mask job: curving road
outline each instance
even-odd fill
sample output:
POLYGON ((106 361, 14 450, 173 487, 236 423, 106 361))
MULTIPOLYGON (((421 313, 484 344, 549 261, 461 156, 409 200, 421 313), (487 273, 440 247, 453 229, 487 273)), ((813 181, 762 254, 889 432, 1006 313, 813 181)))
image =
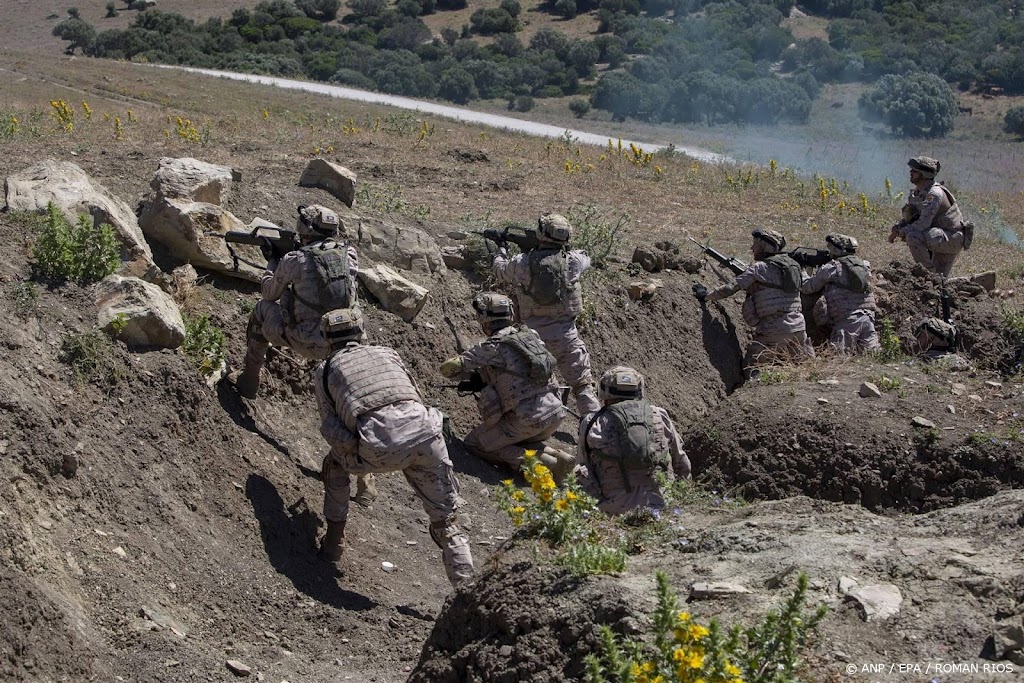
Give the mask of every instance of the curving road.
MULTIPOLYGON (((540 137, 561 138, 567 133, 580 142, 603 147, 609 142, 609 136, 570 129, 509 117, 404 97, 360 90, 348 87, 323 83, 200 68, 163 65, 147 65, 152 67, 177 69, 189 72, 322 94, 338 98, 392 106, 399 108, 427 113, 460 121, 481 124, 494 128, 503 129, 540 137)), ((733 160, 729 157, 701 149, 676 145, 675 150, 702 161, 715 163, 733 160)), ((658 151, 667 148, 664 144, 633 140, 621 139, 624 145, 634 144, 648 151, 658 151)))

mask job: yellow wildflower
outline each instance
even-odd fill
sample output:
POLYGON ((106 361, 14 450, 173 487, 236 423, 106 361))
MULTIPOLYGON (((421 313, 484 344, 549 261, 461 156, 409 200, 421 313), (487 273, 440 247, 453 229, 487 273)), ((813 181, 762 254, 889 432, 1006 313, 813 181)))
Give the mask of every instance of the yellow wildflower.
POLYGON ((730 662, 726 662, 724 667, 724 671, 728 676, 733 677, 740 677, 740 669, 730 662))
POLYGON ((705 637, 709 634, 709 630, 705 627, 699 624, 695 624, 690 627, 690 635, 694 640, 699 640, 705 637))
POLYGON ((525 495, 522 490, 518 490, 511 494, 511 498, 516 501, 521 501, 524 499, 525 495))
POLYGON ((691 619, 691 615, 687 612, 680 612, 678 615, 678 620, 683 623, 689 622, 691 619))
POLYGON ((561 511, 565 511, 569 506, 569 504, 567 500, 563 498, 556 501, 555 506, 557 510, 561 511))
POLYGON ((539 499, 546 503, 550 502, 553 498, 553 494, 549 491, 545 490, 538 494, 539 499))
POLYGON ((502 484, 507 487, 514 485, 512 484, 514 483, 512 479, 507 479, 502 481, 502 484))
POLYGON ((565 495, 566 500, 571 501, 576 500, 578 497, 575 493, 571 491, 567 491, 565 495))

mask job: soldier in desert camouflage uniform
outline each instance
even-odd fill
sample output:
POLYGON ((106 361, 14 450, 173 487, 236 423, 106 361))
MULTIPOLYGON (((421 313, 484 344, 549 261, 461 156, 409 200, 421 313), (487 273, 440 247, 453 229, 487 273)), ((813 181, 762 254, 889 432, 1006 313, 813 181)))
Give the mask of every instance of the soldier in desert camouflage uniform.
POLYGON ((604 405, 598 412, 584 416, 580 426, 579 443, 584 467, 578 468, 584 488, 598 500, 598 507, 608 514, 618 515, 640 508, 659 510, 664 506, 663 495, 655 475, 656 471, 671 469, 677 478, 689 478, 691 466, 672 421, 664 409, 649 403, 644 396, 643 378, 635 369, 622 366, 611 368, 602 376, 599 387, 599 396, 604 405))
POLYGON ((942 183, 934 181, 941 167, 940 161, 927 157, 917 157, 909 160, 911 182, 914 186, 903 209, 903 218, 893 226, 888 239, 890 243, 900 239, 905 241, 915 261, 928 270, 948 277, 960 252, 970 248, 974 233, 974 224, 965 222, 956 199, 942 183))
MULTIPOLYGON (((282 259, 270 258, 261 280, 262 300, 255 306, 247 327, 247 349, 242 372, 233 378, 236 390, 244 398, 255 399, 260 385, 260 376, 270 346, 289 347, 302 357, 310 359, 324 359, 331 348, 320 332, 321 317, 330 310, 356 307, 356 281, 358 258, 356 250, 338 239, 345 231, 344 224, 334 211, 319 205, 299 206, 296 229, 303 247, 284 255, 282 259)), ((372 474, 357 478, 356 501, 363 505, 370 505, 377 494, 372 474)))
POLYGON ((319 551, 324 558, 333 561, 341 557, 349 505, 349 475, 374 472, 401 471, 421 500, 430 522, 430 536, 441 549, 447 575, 453 586, 471 576, 474 570, 468 539, 456 524, 456 510, 460 503, 458 484, 442 433, 442 413, 424 405, 415 384, 397 353, 389 347, 362 345, 362 317, 358 310, 344 309, 324 315, 323 332, 333 351, 315 372, 314 388, 322 421, 321 432, 332 448, 322 464, 325 488, 324 513, 328 526, 319 551))
POLYGON ((584 251, 567 249, 573 229, 567 220, 559 214, 547 213, 540 216, 537 233, 539 247, 510 258, 503 247, 493 259, 493 271, 497 282, 517 285, 516 300, 521 321, 536 331, 556 360, 560 372, 573 391, 580 414, 596 411, 600 405, 595 393, 589 353, 576 327, 576 319, 583 312, 580 277, 592 262, 584 251))
POLYGON ((449 378, 468 379, 476 373, 484 385, 477 398, 482 423, 469 432, 464 442, 468 449, 489 462, 506 465, 517 470, 523 465, 526 450, 538 450, 538 461, 547 466, 558 484, 570 472, 575 462, 573 455, 543 444, 558 428, 565 413, 557 385, 551 380, 556 362, 537 334, 527 326, 514 324, 512 301, 504 295, 488 292, 474 297, 473 306, 483 330, 488 338, 466 350, 459 356, 446 360, 441 367, 442 374, 449 378))
POLYGON ((702 302, 724 299, 742 290, 747 294, 742 309, 744 321, 754 329, 754 337, 744 356, 744 367, 751 376, 756 373, 756 367, 784 359, 799 362, 815 354, 807 337, 800 293, 802 275, 800 265, 783 251, 787 242, 781 234, 771 229, 757 228, 752 231, 753 242, 751 249, 754 260, 733 282, 709 291, 701 283, 693 283, 694 295, 702 302))
POLYGON ((856 256, 858 245, 856 238, 840 234, 826 235, 826 244, 832 260, 820 267, 802 286, 802 293, 808 295, 821 295, 814 305, 813 312, 816 323, 831 328, 829 343, 841 353, 854 354, 879 349, 880 345, 874 324, 875 315, 877 308, 872 291, 870 263, 856 256))

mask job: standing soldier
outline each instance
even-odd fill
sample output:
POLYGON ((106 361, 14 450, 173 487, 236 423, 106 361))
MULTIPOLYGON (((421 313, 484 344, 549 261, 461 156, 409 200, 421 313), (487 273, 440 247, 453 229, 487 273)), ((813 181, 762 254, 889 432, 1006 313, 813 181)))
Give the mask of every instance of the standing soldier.
POLYGON ((643 378, 636 370, 623 366, 611 368, 600 378, 599 395, 604 407, 581 421, 579 443, 587 473, 583 483, 587 490, 598 499, 598 507, 608 514, 617 515, 639 508, 662 509, 665 500, 654 472, 671 468, 677 478, 690 478, 691 466, 672 421, 664 409, 653 405, 645 399, 643 378))
POLYGON ((538 334, 557 361, 559 371, 572 389, 581 415, 598 410, 600 405, 595 392, 589 353, 576 327, 576 319, 582 312, 581 276, 591 263, 589 256, 581 250, 567 250, 573 229, 567 219, 558 214, 546 213, 539 217, 537 235, 539 246, 510 259, 503 245, 493 260, 493 271, 498 282, 518 285, 517 303, 521 320, 538 334))
POLYGON ((950 191, 941 183, 934 180, 942 165, 937 160, 927 157, 918 157, 909 159, 910 180, 914 187, 903 210, 903 218, 892 227, 888 240, 891 244, 898 239, 905 241, 915 261, 928 270, 948 277, 960 252, 970 248, 974 233, 974 224, 964 222, 958 203, 950 191))
MULTIPOLYGON (((339 234, 344 235, 344 225, 335 211, 319 205, 300 205, 296 227, 302 247, 279 258, 271 254, 261 281, 262 300, 255 306, 247 327, 247 347, 243 369, 235 379, 235 389, 241 397, 256 399, 260 384, 260 376, 270 345, 289 347, 306 359, 324 359, 331 349, 320 330, 321 317, 330 310, 354 307, 356 303, 356 276, 358 268, 358 257, 355 248, 338 240, 339 234)), ((356 501, 364 505, 370 505, 377 495, 372 475, 358 478, 356 501)))
POLYGON ((324 507, 327 529, 321 543, 320 555, 335 562, 342 554, 349 503, 349 475, 374 472, 401 471, 421 500, 430 521, 430 536, 441 549, 447 576, 453 585, 472 576, 473 564, 468 539, 456 524, 456 510, 460 502, 458 484, 442 433, 442 414, 434 408, 425 406, 412 379, 397 353, 389 347, 362 345, 363 329, 361 313, 356 309, 341 309, 324 315, 323 333, 330 346, 330 355, 315 371, 314 388, 322 421, 321 433, 331 446, 322 468, 325 490, 324 507))
POLYGON ((724 299, 742 290, 748 294, 741 309, 744 321, 755 329, 753 339, 746 352, 743 363, 748 376, 754 376, 756 367, 768 364, 783 356, 797 363, 815 355, 807 337, 800 293, 802 278, 800 265, 791 257, 783 252, 787 240, 779 233, 768 228, 757 228, 752 231, 753 242, 751 249, 754 260, 733 282, 709 291, 702 283, 694 282, 693 289, 695 296, 702 302, 724 299))
POLYGON ((851 236, 840 234, 828 234, 825 240, 832 260, 820 267, 802 286, 802 293, 808 295, 821 295, 815 304, 813 311, 815 320, 818 324, 832 328, 829 343, 842 354, 854 354, 877 350, 880 346, 874 323, 877 308, 872 291, 870 263, 856 256, 858 241, 851 236))
POLYGON ((512 301, 499 293, 486 292, 476 296, 472 304, 482 328, 488 338, 441 364, 441 373, 448 378, 470 379, 475 373, 483 385, 477 400, 482 422, 469 433, 463 442, 468 449, 488 462, 507 465, 517 471, 522 467, 527 449, 540 451, 537 460, 549 468, 558 484, 571 471, 575 461, 574 456, 543 444, 558 428, 565 413, 557 385, 551 380, 556 362, 535 331, 524 325, 514 325, 512 301))

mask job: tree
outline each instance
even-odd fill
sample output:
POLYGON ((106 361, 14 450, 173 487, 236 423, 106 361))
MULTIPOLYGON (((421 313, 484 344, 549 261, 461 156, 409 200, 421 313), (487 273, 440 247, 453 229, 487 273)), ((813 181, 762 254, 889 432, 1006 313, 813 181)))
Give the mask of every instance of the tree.
POLYGON ((340 0, 297 0, 296 5, 307 17, 321 21, 327 22, 335 19, 340 8, 340 0))
POLYGON ((1009 133, 1024 137, 1024 106, 1009 108, 1004 117, 1004 130, 1009 133))
POLYGON ((105 18, 111 18, 119 16, 119 12, 114 1, 110 0, 106 5, 106 13, 105 18))
POLYGON ((576 118, 581 118, 587 114, 590 111, 591 107, 590 103, 586 100, 580 99, 575 99, 569 102, 569 110, 574 114, 576 118))
POLYGON ((380 15, 383 11, 386 5, 386 0, 347 0, 347 5, 355 15, 362 17, 375 17, 380 15))
POLYGON ((69 55, 73 55, 76 49, 81 48, 83 53, 86 53, 96 37, 96 31, 90 24, 77 17, 70 17, 55 25, 52 31, 52 35, 68 42, 65 52, 69 55))
POLYGON ((889 74, 879 79, 874 88, 862 94, 858 101, 859 117, 869 121, 880 121, 889 126, 891 131, 904 137, 941 137, 952 131, 958 110, 955 97, 949 85, 935 74, 914 73, 904 76, 889 74))
POLYGON ((575 0, 556 0, 554 7, 555 13, 566 19, 573 19, 577 14, 577 5, 575 0))
POLYGON ((439 80, 439 96, 458 104, 465 104, 471 100, 479 97, 473 77, 467 70, 460 66, 453 66, 442 73, 439 80))

